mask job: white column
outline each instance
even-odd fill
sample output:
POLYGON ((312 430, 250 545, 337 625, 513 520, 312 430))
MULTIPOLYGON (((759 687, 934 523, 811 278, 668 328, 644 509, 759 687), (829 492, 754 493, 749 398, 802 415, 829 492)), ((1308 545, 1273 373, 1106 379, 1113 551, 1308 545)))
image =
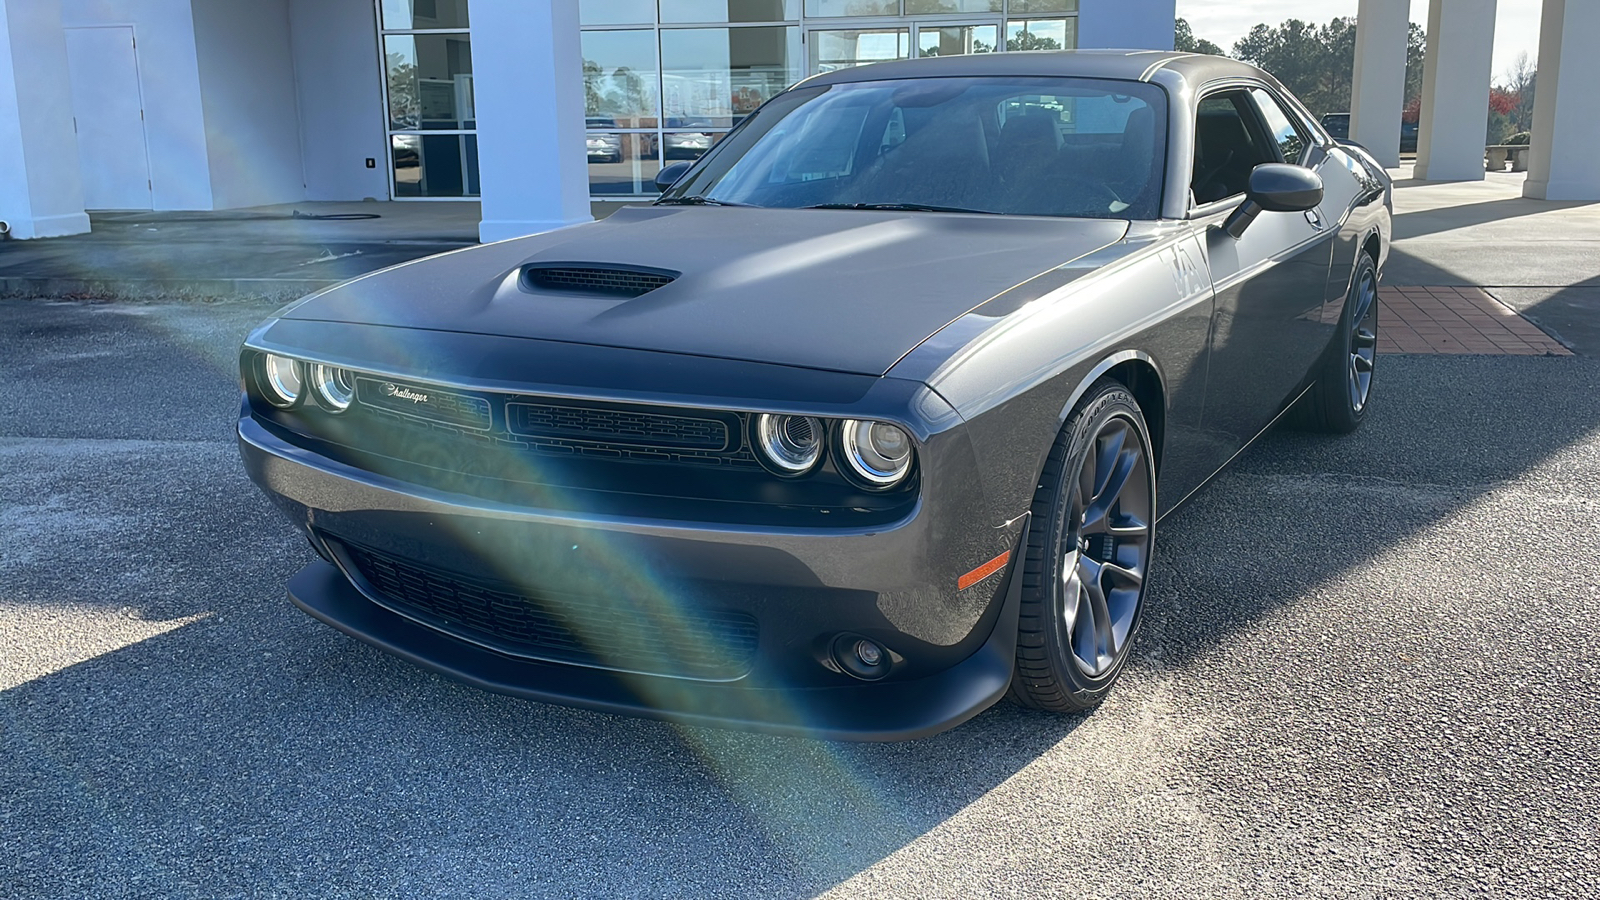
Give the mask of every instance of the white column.
POLYGON ((84 210, 76 140, 73 128, 71 91, 59 0, 0 0, 0 222, 5 222, 12 239, 46 237, 88 232, 90 222, 84 210))
POLYGON ((1600 55, 1593 40, 1600 35, 1600 3, 1593 0, 1543 0, 1536 94, 1530 145, 1528 178, 1522 191, 1525 197, 1553 200, 1600 200, 1600 103, 1600 55))
POLYGON ((1417 179, 1441 181, 1483 180, 1496 5, 1496 0, 1431 0, 1429 14, 1417 162, 1414 175, 1417 179))
POLYGON ((487 242, 532 234, 590 220, 582 67, 577 0, 472 0, 470 14, 482 208, 480 239, 487 242))
POLYGON ((1400 123, 1403 114, 1410 0, 1360 0, 1358 12, 1350 126, 1350 137, 1367 148, 1383 166, 1392 168, 1399 165, 1400 123))

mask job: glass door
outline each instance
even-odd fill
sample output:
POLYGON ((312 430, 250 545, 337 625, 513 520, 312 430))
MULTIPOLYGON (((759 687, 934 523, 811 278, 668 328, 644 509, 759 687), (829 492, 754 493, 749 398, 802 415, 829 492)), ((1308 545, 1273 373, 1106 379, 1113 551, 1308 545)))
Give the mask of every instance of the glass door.
POLYGON ((915 26, 917 57, 948 56, 996 52, 1000 25, 996 21, 978 24, 920 24, 915 26))

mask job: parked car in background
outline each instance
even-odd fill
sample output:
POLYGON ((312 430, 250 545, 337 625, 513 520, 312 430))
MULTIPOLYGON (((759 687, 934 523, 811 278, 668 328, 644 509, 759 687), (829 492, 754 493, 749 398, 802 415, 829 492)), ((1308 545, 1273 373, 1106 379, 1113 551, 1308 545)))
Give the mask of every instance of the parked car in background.
POLYGON ((240 448, 248 474, 309 540, 319 557, 289 580, 290 599, 315 618, 412 662, 492 691, 615 712, 840 739, 909 739, 956 726, 1002 698, 1064 714, 1096 707, 1127 665, 1144 613, 1158 523, 1273 423, 1288 415, 1312 430, 1352 432, 1368 414, 1375 360, 1378 284, 1391 239, 1390 180, 1367 152, 1335 142, 1274 78, 1239 61, 1200 55, 1081 51, 940 57, 847 68, 808 79, 773 98, 696 162, 663 167, 661 200, 591 223, 402 264, 315 294, 255 328, 241 350, 240 448))
MULTIPOLYGON (((586 137, 587 158, 591 162, 619 162, 622 158, 622 140, 619 134, 590 131, 586 137)), ((617 128, 614 117, 592 116, 586 118, 586 126, 591 129, 600 128, 617 128)))
MULTIPOLYGON (((667 130, 663 136, 663 155, 665 159, 696 159, 710 149, 718 136, 715 132, 691 132, 667 130)), ((699 127, 706 127, 710 124, 703 119, 668 117, 663 124, 664 129, 683 129, 699 127)))
MULTIPOLYGON (((1330 136, 1338 140, 1349 140, 1349 134, 1351 114, 1347 112, 1326 114, 1321 117, 1320 123, 1330 136)), ((1400 128, 1399 152, 1404 153, 1417 153, 1418 122, 1402 120, 1400 128)))

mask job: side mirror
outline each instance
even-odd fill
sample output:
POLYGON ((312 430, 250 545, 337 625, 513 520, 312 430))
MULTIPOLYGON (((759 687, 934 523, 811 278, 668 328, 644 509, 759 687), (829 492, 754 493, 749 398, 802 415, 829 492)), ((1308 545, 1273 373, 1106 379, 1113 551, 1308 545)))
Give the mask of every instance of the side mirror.
POLYGON ((1324 186, 1319 175, 1305 167, 1279 163, 1264 163, 1255 167, 1250 174, 1246 199, 1223 223, 1223 229, 1234 238, 1239 238, 1262 211, 1285 212, 1301 212, 1315 208, 1323 200, 1324 186))
POLYGON ((660 169, 655 177, 655 185, 658 191, 665 192, 688 171, 693 163, 685 161, 677 161, 669 164, 660 169))

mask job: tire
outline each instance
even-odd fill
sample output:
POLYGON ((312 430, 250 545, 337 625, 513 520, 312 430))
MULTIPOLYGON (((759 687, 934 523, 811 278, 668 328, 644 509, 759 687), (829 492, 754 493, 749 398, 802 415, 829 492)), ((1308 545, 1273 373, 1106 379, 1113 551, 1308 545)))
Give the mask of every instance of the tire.
POLYGON ((1376 264, 1366 252, 1359 254, 1337 331, 1310 390, 1301 400, 1291 421, 1303 430, 1340 434, 1352 433, 1360 427, 1370 406, 1377 338, 1378 302, 1376 264))
POLYGON ((1102 702, 1122 671, 1139 628, 1154 541, 1156 479, 1148 427, 1136 399, 1121 383, 1104 378, 1094 384, 1074 409, 1052 447, 1036 491, 1024 565, 1016 664, 1009 696, 1022 705, 1064 713, 1086 712, 1102 702))

